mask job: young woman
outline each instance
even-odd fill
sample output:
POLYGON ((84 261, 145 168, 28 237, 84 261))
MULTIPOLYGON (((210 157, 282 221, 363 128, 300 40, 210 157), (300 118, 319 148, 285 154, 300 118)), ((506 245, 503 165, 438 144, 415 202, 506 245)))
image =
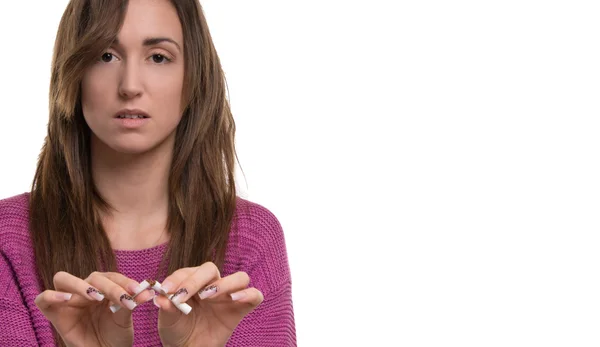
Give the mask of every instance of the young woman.
POLYGON ((291 281, 282 229, 275 216, 262 206, 237 197, 234 179, 234 122, 227 102, 224 75, 198 0, 71 0, 62 18, 55 43, 50 90, 50 114, 47 137, 40 156, 31 192, 0 201, 0 346, 296 346, 291 289, 291 281), (141 286, 161 282, 161 287, 141 286))

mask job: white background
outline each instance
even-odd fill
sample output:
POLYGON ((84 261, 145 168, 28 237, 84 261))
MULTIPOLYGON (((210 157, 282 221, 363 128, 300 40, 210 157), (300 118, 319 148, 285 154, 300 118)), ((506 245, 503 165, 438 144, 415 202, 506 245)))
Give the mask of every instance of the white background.
MULTIPOLYGON (((245 196, 273 211, 284 227, 292 272, 298 343, 305 346, 600 346, 600 188, 599 179, 600 7, 596 1, 324 1, 245 1, 207 0, 202 3, 228 80, 232 108, 237 122, 237 146, 246 181, 240 180, 245 196)), ((28 191, 46 129, 48 88, 52 45, 66 0, 0 1, 3 62, 0 66, 0 198, 28 191)))

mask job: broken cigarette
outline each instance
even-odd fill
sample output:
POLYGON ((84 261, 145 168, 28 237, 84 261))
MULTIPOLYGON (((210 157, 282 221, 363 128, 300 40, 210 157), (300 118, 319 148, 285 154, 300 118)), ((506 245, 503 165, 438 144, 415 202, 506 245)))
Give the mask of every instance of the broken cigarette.
MULTIPOLYGON (((165 291, 164 290, 161 285, 159 281, 154 281, 154 284, 152 285, 152 289, 161 294, 167 296, 169 300, 171 300, 174 294, 169 294, 165 291)), ((179 304, 174 304, 180 311, 186 315, 188 315, 190 311, 191 312, 192 308, 191 306, 185 303, 181 303, 179 304)))
MULTIPOLYGON (((144 281, 140 283, 138 287, 135 291, 133 297, 134 298, 143 291, 151 287, 153 282, 155 281, 151 280, 144 280, 144 281)), ((114 304, 110 306, 110 310, 114 313, 115 313, 120 310, 121 306, 120 307, 118 304, 114 304)))
MULTIPOLYGON (((134 293, 133 299, 144 290, 150 288, 154 289, 156 292, 168 297, 169 300, 171 300, 174 294, 169 294, 164 290, 159 282, 154 280, 148 279, 140 283, 140 284, 134 293)), ((174 304, 181 312, 187 315, 192 310, 191 306, 185 303, 181 303, 179 304, 174 304)), ((117 304, 110 305, 110 310, 114 313, 120 310, 121 306, 117 304)))

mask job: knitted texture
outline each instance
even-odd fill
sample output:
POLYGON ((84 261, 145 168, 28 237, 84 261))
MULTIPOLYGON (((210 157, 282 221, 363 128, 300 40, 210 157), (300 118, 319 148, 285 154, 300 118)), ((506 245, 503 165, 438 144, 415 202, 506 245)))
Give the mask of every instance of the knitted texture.
MULTIPOLYGON (((269 210, 258 204, 238 198, 235 215, 232 223, 222 276, 241 271, 248 273, 251 286, 261 290, 265 300, 238 325, 226 346, 275 346, 279 347, 296 346, 296 337, 291 288, 291 280, 283 231, 279 222, 269 210)), ((34 304, 35 297, 41 292, 40 281, 36 273, 34 252, 28 228, 28 210, 29 192, 0 200, 0 323, 0 346, 55 346, 50 323, 34 304)), ((152 248, 141 250, 115 250, 119 272, 139 282, 147 278, 154 278, 158 272, 160 260, 167 248, 167 243, 152 248)), ((134 346, 161 346, 157 329, 158 309, 150 302, 138 305, 133 312, 134 330, 134 346)), ((163 282, 164 278, 155 278, 163 282)))

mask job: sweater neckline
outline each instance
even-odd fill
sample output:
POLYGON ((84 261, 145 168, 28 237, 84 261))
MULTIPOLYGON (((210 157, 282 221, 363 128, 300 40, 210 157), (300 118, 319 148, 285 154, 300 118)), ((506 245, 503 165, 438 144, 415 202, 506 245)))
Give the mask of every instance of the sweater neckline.
POLYGON ((168 246, 168 241, 158 245, 149 248, 134 250, 112 249, 117 257, 138 256, 146 255, 151 254, 162 254, 168 246))

